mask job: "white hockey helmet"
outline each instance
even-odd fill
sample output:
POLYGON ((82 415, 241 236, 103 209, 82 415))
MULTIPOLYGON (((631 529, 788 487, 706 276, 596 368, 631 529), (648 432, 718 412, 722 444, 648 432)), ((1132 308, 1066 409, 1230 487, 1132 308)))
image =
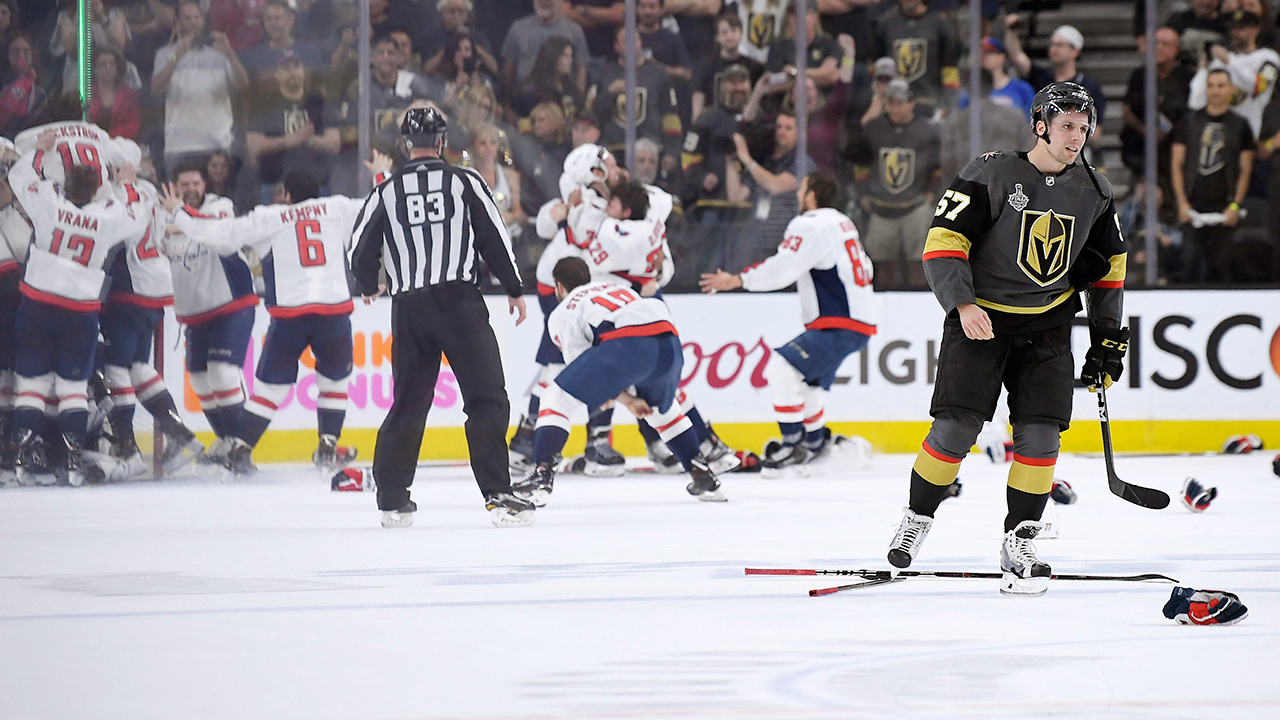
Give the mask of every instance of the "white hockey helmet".
POLYGON ((572 192, 582 187, 588 187, 593 184, 606 181, 608 170, 605 160, 609 155, 609 151, 602 146, 586 143, 572 150, 566 158, 563 172, 560 178, 559 185, 562 198, 566 200, 572 192))
POLYGON ((126 165, 130 165, 135 168, 141 166, 142 154, 140 146, 132 140, 122 137, 117 137, 112 139, 114 147, 115 160, 122 166, 126 165))

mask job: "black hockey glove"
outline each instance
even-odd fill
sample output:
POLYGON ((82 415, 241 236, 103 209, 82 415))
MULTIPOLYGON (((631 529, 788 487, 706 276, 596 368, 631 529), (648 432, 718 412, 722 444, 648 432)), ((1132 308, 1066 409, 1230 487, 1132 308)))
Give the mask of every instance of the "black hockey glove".
POLYGON ((1109 388, 1113 382, 1121 377, 1123 370, 1123 357, 1127 351, 1130 334, 1128 327, 1113 328, 1090 326, 1091 345, 1086 354, 1080 379, 1088 386, 1091 392, 1096 392, 1100 384, 1105 388, 1109 388))
POLYGON ((1108 275, 1111 271, 1110 260, 1094 249, 1086 246, 1082 250, 1068 271, 1069 283, 1078 291, 1088 290, 1092 285, 1108 275))

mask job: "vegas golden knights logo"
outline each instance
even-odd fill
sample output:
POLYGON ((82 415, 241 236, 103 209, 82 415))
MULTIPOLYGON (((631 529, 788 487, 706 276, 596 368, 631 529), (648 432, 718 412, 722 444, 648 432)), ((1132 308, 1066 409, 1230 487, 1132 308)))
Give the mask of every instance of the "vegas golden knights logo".
POLYGON ((1211 122, 1206 124, 1201 134, 1198 173, 1203 176, 1213 175, 1225 166, 1225 128, 1223 123, 1211 122))
POLYGON ((913 82, 924 74, 926 69, 927 47, 927 41, 921 38, 906 38, 893 41, 893 50, 899 75, 908 82, 913 82))
POLYGON ((1017 260, 1019 266, 1025 274, 1041 286, 1049 286, 1065 274, 1070 260, 1075 218, 1071 216, 1059 214, 1051 210, 1047 211, 1025 210, 1022 214, 1021 234, 1017 260))
POLYGON ((913 185, 916 162, 916 153, 914 149, 894 147, 880 148, 879 155, 880 179, 883 186, 890 194, 900 194, 913 185))
POLYGON ((756 48, 767 49, 774 40, 775 24, 775 16, 771 13, 750 13, 747 31, 748 42, 756 48))
MULTIPOLYGON (((641 125, 645 122, 647 111, 647 96, 648 88, 638 85, 635 89, 637 106, 635 121, 637 126, 641 125)), ((618 125, 625 127, 627 122, 626 113, 626 92, 618 94, 615 101, 615 120, 618 125)))
POLYGON ((291 135, 301 131, 304 125, 308 122, 309 118, 307 110, 301 108, 297 109, 292 109, 284 111, 284 134, 291 135))

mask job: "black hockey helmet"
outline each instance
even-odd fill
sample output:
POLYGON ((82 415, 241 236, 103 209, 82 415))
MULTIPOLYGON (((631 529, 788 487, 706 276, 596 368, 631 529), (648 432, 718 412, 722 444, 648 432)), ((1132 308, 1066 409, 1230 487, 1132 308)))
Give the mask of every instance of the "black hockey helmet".
POLYGON ((1070 112, 1082 112, 1088 116, 1089 122, 1086 140, 1095 133, 1097 122, 1097 109, 1095 101, 1084 87, 1074 82, 1055 82, 1046 86, 1035 95, 1031 107, 1033 130, 1037 122, 1044 121, 1046 126, 1045 132, 1036 134, 1048 143, 1047 128, 1055 115, 1070 112))
POLYGON ((407 112, 400 128, 406 148, 410 150, 430 148, 442 152, 447 143, 447 122, 443 115, 436 109, 432 107, 424 108, 410 108, 407 112))

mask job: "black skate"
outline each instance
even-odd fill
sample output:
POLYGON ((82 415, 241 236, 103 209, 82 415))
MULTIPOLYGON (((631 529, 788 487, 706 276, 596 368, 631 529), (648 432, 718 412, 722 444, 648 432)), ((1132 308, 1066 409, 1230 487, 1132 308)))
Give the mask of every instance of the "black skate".
POLYGON ((535 420, 523 416, 509 445, 509 468, 523 473, 529 471, 533 466, 533 441, 535 426, 535 420))
POLYGON ((207 464, 203 460, 206 456, 205 447, 190 431, 183 426, 180 433, 163 432, 163 450, 161 454, 161 465, 166 474, 175 474, 194 461, 203 464, 207 464))
POLYGON ((654 471, 661 474, 680 474, 684 472, 683 467, 679 460, 662 441, 660 440, 646 444, 646 455, 653 465, 654 471))
POLYGON ((909 567, 916 556, 931 527, 934 518, 916 514, 908 508, 904 508, 904 516, 886 557, 892 566, 900 569, 909 567))
POLYGON ((742 464, 741 460, 732 448, 728 447, 713 431, 711 436, 701 442, 699 449, 709 468, 717 476, 737 470, 742 464))
POLYGON ((42 437, 30 429, 19 430, 15 442, 16 449, 15 468, 17 480, 24 485, 47 485, 56 482, 50 465, 47 446, 42 437))
POLYGON ((382 511, 381 524, 383 528, 403 528, 410 527, 413 522, 413 516, 417 509, 416 504, 411 500, 407 500, 405 504, 396 510, 382 511))
POLYGON ((253 447, 238 438, 232 438, 231 446, 226 457, 226 467, 239 476, 250 476, 256 474, 257 468, 252 461, 253 447))
POLYGON ((510 527, 525 526, 533 524, 535 520, 535 504, 511 494, 505 493, 496 493, 487 497, 486 508, 489 512, 492 524, 496 527, 510 527))
POLYGON ((1035 547, 1031 542, 1044 527, 1044 523, 1028 520, 1022 522, 1013 530, 1006 533, 1002 547, 1000 564, 1003 575, 1000 592, 1008 595, 1037 596, 1045 595, 1052 572, 1050 565, 1038 560, 1035 547))
POLYGON ((87 461, 83 456, 83 450, 78 440, 69 434, 64 433, 62 437, 65 448, 63 462, 53 470, 60 483, 75 487, 79 487, 88 482, 95 484, 103 482, 106 478, 105 472, 96 464, 87 461))
POLYGON ((608 434, 604 433, 596 437, 591 438, 585 449, 582 472, 588 476, 597 477, 620 477, 626 473, 626 462, 624 457, 610 444, 608 434))
POLYGON ((327 474, 349 466, 355 459, 358 452, 355 448, 337 445, 337 436, 325 434, 320 436, 318 446, 312 457, 313 463, 319 470, 327 474))
POLYGON ((17 483, 16 467, 17 463, 17 444, 10 439, 11 433, 6 414, 0 414, 0 486, 12 485, 17 483))
POLYGON ((708 502, 725 502, 727 499, 720 490, 721 484, 704 459, 700 457, 693 460, 690 471, 692 478, 691 482, 687 485, 687 492, 701 501, 708 502))
POLYGON ((231 437, 217 437, 211 446, 195 458, 196 465, 218 468, 229 469, 228 456, 232 447, 231 437))
POLYGON ((803 477, 808 475, 807 465, 813 458, 813 453, 801 444, 788 446, 777 440, 772 440, 767 443, 760 463, 761 471, 761 477, 774 479, 798 476, 803 477))
POLYGON ((529 502, 536 507, 543 507, 553 490, 555 474, 554 463, 540 463, 529 471, 523 479, 512 483, 512 494, 521 499, 529 502))

